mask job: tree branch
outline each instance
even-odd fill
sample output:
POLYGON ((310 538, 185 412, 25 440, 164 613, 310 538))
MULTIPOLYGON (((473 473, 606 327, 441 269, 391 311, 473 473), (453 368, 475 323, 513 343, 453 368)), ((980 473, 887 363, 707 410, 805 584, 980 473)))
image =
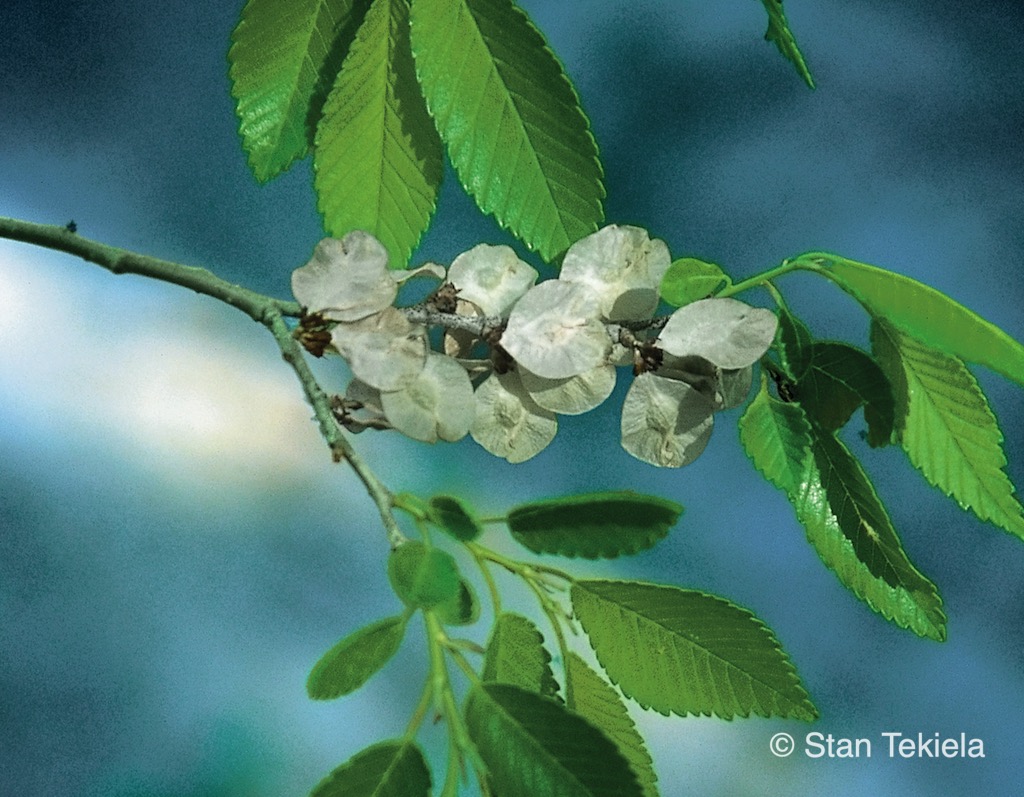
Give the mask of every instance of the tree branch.
POLYGON ((0 238, 14 240, 73 255, 100 266, 114 274, 134 274, 181 286, 219 300, 240 310, 259 323, 268 325, 264 315, 272 311, 284 317, 300 317, 301 309, 297 303, 279 300, 250 290, 222 279, 208 270, 143 255, 108 245, 80 236, 68 227, 40 224, 0 216, 0 238))
POLYGON ((321 434, 331 451, 334 461, 347 460, 377 506, 390 544, 394 548, 406 540, 392 513, 392 494, 354 449, 344 434, 333 414, 329 398, 317 381, 284 318, 302 316, 302 309, 297 303, 280 300, 226 281, 207 270, 147 256, 114 247, 76 235, 74 228, 40 224, 0 216, 0 237, 74 255, 116 274, 134 274, 185 287, 239 309, 271 332, 284 359, 296 374, 307 400, 313 409, 321 434))

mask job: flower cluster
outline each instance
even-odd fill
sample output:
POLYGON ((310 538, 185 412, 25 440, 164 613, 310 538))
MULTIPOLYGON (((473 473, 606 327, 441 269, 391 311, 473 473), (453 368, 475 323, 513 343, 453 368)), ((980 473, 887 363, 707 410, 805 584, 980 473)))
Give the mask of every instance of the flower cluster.
POLYGON ((432 263, 412 271, 388 271, 386 249, 364 231, 321 241, 309 263, 293 272, 292 289, 305 313, 297 333, 317 355, 329 346, 347 361, 354 377, 344 396, 336 399, 337 415, 350 430, 391 427, 421 442, 454 441, 468 434, 486 450, 513 463, 529 459, 545 448, 556 435, 558 415, 582 414, 604 403, 615 387, 617 366, 632 365, 635 376, 622 407, 621 442, 629 454, 657 466, 679 467, 699 456, 711 434, 714 412, 742 403, 750 390, 752 367, 775 338, 776 315, 729 298, 707 298, 681 307, 667 319, 654 319, 661 281, 671 262, 667 246, 636 227, 611 225, 577 242, 566 252, 559 278, 537 283, 538 272, 518 258, 510 247, 481 244, 458 256, 447 270, 432 263), (394 306, 400 283, 414 276, 430 276, 442 283, 426 302, 405 309, 394 306), (428 327, 444 328, 432 347, 428 327))

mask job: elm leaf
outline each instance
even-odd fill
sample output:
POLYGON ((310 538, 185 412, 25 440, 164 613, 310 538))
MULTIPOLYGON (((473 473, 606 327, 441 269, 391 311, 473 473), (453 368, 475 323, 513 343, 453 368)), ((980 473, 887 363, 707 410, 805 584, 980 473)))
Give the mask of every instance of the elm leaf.
POLYGON ((558 685, 551 670, 551 656, 544 644, 544 637, 533 622, 521 615, 505 612, 500 615, 496 621, 487 644, 481 675, 483 681, 511 684, 535 693, 553 697, 557 695, 558 685))
POLYGON ((642 793, 631 767, 614 743, 587 721, 566 709, 562 703, 510 684, 484 682, 471 688, 465 707, 465 720, 468 732, 488 770, 494 792, 505 797, 641 797, 642 793))
POLYGON ((413 540, 401 545, 390 554, 388 562, 388 576, 395 593, 410 607, 428 609, 456 598, 461 588, 461 580, 456 563, 449 553, 436 548, 429 548, 421 542, 413 540))
POLYGON ((932 348, 963 361, 981 364, 1024 386, 1024 346, 1001 329, 934 288, 894 272, 826 253, 814 252, 802 255, 791 261, 796 266, 824 275, 857 300, 876 318, 884 320, 903 333, 932 348))
POLYGON ((469 505, 458 497, 447 495, 436 495, 430 498, 427 506, 428 520, 458 540, 465 542, 474 540, 483 532, 483 528, 469 505))
POLYGON ((329 700, 351 693, 360 687, 396 653, 404 636, 406 624, 406 616, 396 616, 383 619, 356 631, 339 641, 320 658, 311 670, 306 686, 309 697, 315 700, 329 700))
POLYGON ((536 553, 549 553, 572 557, 609 558, 633 554, 651 547, 664 538, 683 512, 681 505, 663 498, 627 491, 579 494, 522 504, 508 511, 507 522, 512 536, 521 544, 536 553))
POLYGON ((604 187, 597 148, 577 96, 562 67, 526 14, 510 0, 415 0, 412 9, 412 43, 418 76, 428 105, 461 182, 483 212, 493 213, 500 224, 549 261, 596 228, 603 218, 604 187))
POLYGON ((769 25, 765 35, 765 39, 774 43, 784 57, 792 63, 801 77, 810 89, 814 89, 815 85, 802 53, 790 28, 783 9, 782 0, 761 0, 769 17, 769 25))
POLYGON ((432 216, 443 171, 443 150, 418 86, 409 43, 409 0, 373 0, 326 101, 316 134, 314 156, 314 184, 325 227, 330 234, 338 237, 358 228, 377 236, 389 253, 391 268, 403 269, 432 216))
POLYGON ((428 797, 431 783, 429 771, 420 749, 412 740, 392 740, 375 744, 357 754, 333 771, 312 790, 310 797, 428 797))
POLYGON ((844 585, 883 617, 917 634, 941 641, 945 638, 945 617, 937 590, 907 559, 885 511, 856 461, 831 434, 814 429, 800 405, 771 399, 764 378, 759 392, 740 420, 741 441, 750 459, 770 483, 783 490, 794 507, 809 540, 827 567, 833 570, 844 585), (824 438, 834 440, 825 452, 821 451, 824 438), (860 552, 855 548, 854 539, 860 540, 860 552))
POLYGON ((681 258, 672 262, 660 283, 660 295, 663 300, 677 308, 695 301, 711 297, 720 291, 731 285, 731 280, 718 265, 693 258, 681 258))
POLYGON ((572 606, 594 649, 600 664, 628 698, 664 714, 713 714, 726 719, 753 714, 813 720, 818 714, 773 633, 748 611, 718 597, 696 591, 641 582, 577 580, 571 587, 572 606))
POLYGON ((267 182, 306 154, 314 139, 315 127, 331 84, 365 11, 366 0, 248 0, 231 37, 232 44, 228 54, 232 96, 235 100, 240 132, 250 167, 259 182, 267 182))
POLYGON ((643 739, 632 720, 617 691, 575 653, 570 653, 568 661, 568 678, 572 685, 573 700, 569 708, 602 730, 617 746, 629 763, 643 791, 644 797, 659 797, 653 763, 643 739))
POLYGON ((984 520, 989 521, 1018 537, 1024 538, 1024 512, 1005 469, 1007 461, 1002 448, 1003 436, 986 398, 974 377, 961 360, 928 347, 884 321, 875 320, 872 327, 872 347, 897 391, 899 440, 914 466, 921 471, 930 483, 984 520))

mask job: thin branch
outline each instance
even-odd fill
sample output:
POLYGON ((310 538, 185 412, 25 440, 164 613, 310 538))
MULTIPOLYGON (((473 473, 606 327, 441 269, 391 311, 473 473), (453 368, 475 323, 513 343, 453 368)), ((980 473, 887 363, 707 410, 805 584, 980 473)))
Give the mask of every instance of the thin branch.
POLYGON ((205 269, 147 256, 101 243, 81 236, 64 226, 48 225, 0 217, 0 237, 31 244, 73 255, 100 266, 114 274, 134 274, 181 286, 219 300, 240 310, 259 323, 267 325, 266 314, 271 311, 286 317, 300 317, 301 309, 297 303, 279 300, 226 281, 205 269))
POLYGON ((208 270, 138 254, 79 236, 71 227, 47 225, 0 217, 0 237, 35 245, 73 255, 100 266, 114 274, 134 274, 181 286, 216 299, 240 310, 271 332, 284 359, 294 371, 313 410, 321 433, 336 461, 346 460, 364 485, 378 509, 391 547, 396 547, 406 540, 393 514, 392 494, 350 444, 332 413, 330 400, 317 381, 284 318, 302 316, 302 309, 297 303, 280 300, 223 280, 208 270))

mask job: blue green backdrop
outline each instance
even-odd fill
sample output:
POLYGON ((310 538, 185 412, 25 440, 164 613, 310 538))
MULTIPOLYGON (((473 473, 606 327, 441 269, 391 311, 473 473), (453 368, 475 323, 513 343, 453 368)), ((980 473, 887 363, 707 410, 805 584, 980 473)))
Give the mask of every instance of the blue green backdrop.
MULTIPOLYGON (((299 795, 365 744, 400 733, 421 685, 419 636, 369 686, 340 703, 314 704, 304 698, 304 677, 320 653, 346 632, 395 609, 384 575, 385 541, 367 498, 343 467, 333 466, 272 340, 241 315, 177 288, 111 275, 68 257, 0 241, 0 795, 299 795)), ((610 221, 643 225, 674 251, 713 260, 739 277, 817 247, 894 269, 936 286, 1021 338, 1024 247, 1024 7, 1010 2, 787 0, 788 13, 819 86, 811 93, 763 37, 764 10, 753 0, 713 3, 522 0, 576 81, 603 153, 610 221)), ((385 434, 364 434, 356 443, 395 489, 460 492, 495 513, 518 500, 586 489, 629 488, 664 494, 687 505, 683 523, 660 547, 629 562, 584 567, 588 572, 625 574, 714 591, 752 609, 773 628, 794 659, 823 716, 813 729, 790 722, 667 718, 635 713, 652 746, 665 795, 1010 795, 1024 776, 1024 544, 964 514, 925 485, 898 450, 868 451, 858 444, 913 559, 941 588, 950 618, 948 642, 939 646, 890 627, 843 590, 812 552, 782 495, 761 481, 739 449, 734 412, 721 415, 707 454, 683 471, 661 472, 630 459, 617 445, 620 392, 600 412, 563 422, 555 446, 517 468, 492 459, 470 441, 434 449, 385 434), (774 759, 766 747, 773 732, 812 730, 874 740, 871 760, 774 759), (983 738, 985 760, 889 760, 882 746, 884 731, 983 738)), ((10 1, 0 9, 0 214, 55 224, 75 220, 82 235, 205 267, 262 291, 287 296, 289 275, 321 237, 307 162, 264 188, 254 184, 241 153, 226 79, 226 43, 242 4, 10 1)), ((437 217, 415 258, 447 261, 473 243, 509 241, 491 220, 480 216, 448 173, 437 217)), ((865 342, 865 318, 852 303, 812 277, 792 276, 784 284, 816 333, 865 342)), ((1005 433, 1014 481, 1024 481, 1021 393, 982 372, 1005 433)), ((325 381, 343 382, 325 363, 325 381)))

